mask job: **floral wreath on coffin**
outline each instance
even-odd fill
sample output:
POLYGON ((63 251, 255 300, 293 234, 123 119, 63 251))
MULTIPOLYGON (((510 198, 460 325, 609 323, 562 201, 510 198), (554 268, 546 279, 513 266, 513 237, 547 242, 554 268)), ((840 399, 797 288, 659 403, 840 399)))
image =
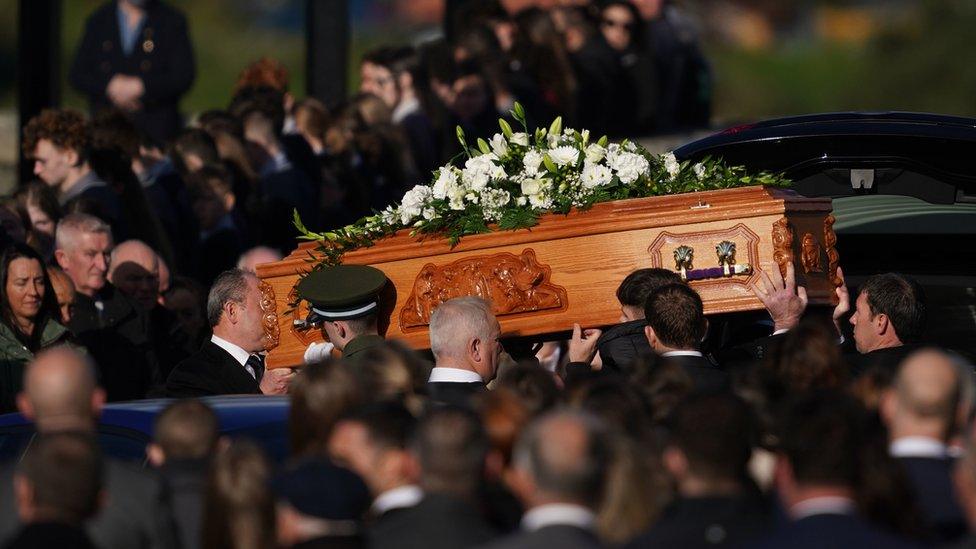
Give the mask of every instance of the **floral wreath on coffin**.
POLYGON ((436 170, 431 184, 419 184, 406 192, 400 203, 334 231, 315 233, 305 227, 296 210, 293 221, 301 239, 319 242, 318 257, 309 252, 314 269, 339 264, 345 252, 369 246, 377 239, 404 229, 411 229, 411 235, 444 236, 455 247, 464 236, 501 230, 527 229, 537 224, 539 217, 549 213, 567 214, 574 209, 585 210, 600 202, 758 185, 785 187, 791 182, 782 175, 764 172, 750 174, 743 166, 730 166, 718 159, 706 158, 697 163, 679 162, 672 152, 661 155, 652 154, 638 144, 628 140, 610 144, 606 135, 593 142, 589 131, 562 127, 562 117, 557 117, 547 129, 540 128, 529 134, 523 108, 517 101, 510 113, 523 131, 516 132, 503 118, 499 120, 500 131, 487 141, 478 137, 476 147, 470 147, 460 126, 456 130, 463 152, 456 158, 465 158, 463 167, 456 166, 453 161, 436 170))

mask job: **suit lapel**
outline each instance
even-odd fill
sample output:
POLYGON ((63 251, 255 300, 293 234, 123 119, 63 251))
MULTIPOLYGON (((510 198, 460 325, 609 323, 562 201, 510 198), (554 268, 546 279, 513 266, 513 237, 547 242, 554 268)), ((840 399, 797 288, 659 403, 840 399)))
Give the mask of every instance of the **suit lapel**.
POLYGON ((214 364, 218 365, 218 376, 229 394, 243 393, 247 394, 260 393, 260 389, 257 382, 234 357, 211 341, 207 341, 204 349, 214 364))

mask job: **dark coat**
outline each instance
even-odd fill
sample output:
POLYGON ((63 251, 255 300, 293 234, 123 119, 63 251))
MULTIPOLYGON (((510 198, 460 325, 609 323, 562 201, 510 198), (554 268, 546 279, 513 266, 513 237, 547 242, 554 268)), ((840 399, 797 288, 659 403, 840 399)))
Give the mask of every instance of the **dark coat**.
POLYGON ((486 546, 485 549, 547 549, 551 548, 570 549, 595 549, 603 546, 593 532, 569 525, 552 525, 544 527, 532 532, 521 532, 508 536, 486 546))
POLYGON ((897 462, 901 464, 911 484, 919 510, 929 527, 934 540, 942 543, 962 540, 968 530, 964 515, 958 502, 952 480, 952 472, 955 462, 953 458, 898 457, 897 462))
POLYGON ((731 383, 730 376, 717 365, 705 357, 691 356, 672 356, 664 358, 670 362, 677 364, 694 380, 694 391, 701 393, 710 393, 725 392, 731 390, 731 383))
POLYGON ((95 299, 80 293, 76 294, 74 309, 68 328, 74 333, 80 344, 87 348, 97 365, 102 386, 106 391, 109 402, 144 398, 152 386, 158 382, 158 363, 152 348, 150 322, 147 314, 141 310, 137 304, 107 282, 95 299), (97 301, 102 304, 101 312, 96 305, 97 301))
POLYGON ((851 515, 833 514, 821 514, 804 518, 787 524, 759 543, 747 545, 748 547, 810 549, 819 549, 829 547, 833 549, 880 549, 884 548, 897 549, 915 547, 915 545, 877 529, 861 519, 851 515))
POLYGON ((422 501, 413 507, 385 514, 373 524, 368 534, 369 546, 374 549, 459 549, 481 545, 493 539, 496 535, 480 513, 470 504, 462 500, 442 494, 427 494, 422 501))
POLYGON ((168 460, 159 471, 163 486, 164 499, 173 517, 180 546, 184 549, 195 549, 200 547, 203 515, 203 500, 206 487, 209 463, 205 460, 168 460))
POLYGON ((112 229, 113 238, 119 243, 131 237, 131 229, 123 215, 122 202, 120 195, 107 184, 89 187, 76 196, 66 201, 62 206, 64 211, 80 211, 94 215, 109 225, 112 229))
POLYGON ((93 112, 111 106, 105 92, 111 78, 117 74, 133 75, 141 78, 146 89, 141 99, 142 108, 134 113, 134 123, 159 143, 165 143, 175 136, 182 125, 178 104, 180 97, 189 90, 195 77, 195 61, 185 18, 180 12, 159 1, 147 3, 146 15, 135 46, 130 55, 126 55, 122 49, 115 2, 108 2, 92 14, 89 18, 69 72, 69 80, 78 90, 88 96, 93 112))
MULTIPOLYGON (((0 322, 0 413, 4 413, 16 411, 16 397, 23 387, 23 373, 28 363, 33 360, 34 354, 24 345, 6 322, 0 322)), ((70 340, 70 334, 66 328, 54 320, 47 319, 44 324, 35 328, 41 330, 39 344, 41 349, 60 344, 70 340)))
POLYGON ((4 545, 4 549, 25 549, 48 548, 71 549, 96 549, 83 529, 79 527, 55 522, 40 522, 24 526, 14 538, 10 540, 4 545))
POLYGON ((631 367, 638 358, 651 355, 653 352, 647 339, 644 330, 647 324, 646 320, 640 319, 613 326, 604 331, 597 342, 597 346, 603 366, 607 371, 624 372, 631 373, 631 367))
POLYGON ((759 497, 714 497, 679 499, 671 505, 649 531, 639 536, 627 545, 625 549, 639 549, 647 547, 679 547, 691 549, 724 546, 738 546, 745 542, 752 541, 766 534, 771 526, 769 510, 759 497))
POLYGON ((857 377, 870 371, 876 371, 893 379, 902 361, 909 355, 921 347, 917 345, 905 345, 874 350, 867 353, 857 353, 852 339, 845 344, 845 353, 844 357, 851 367, 853 375, 857 377))
MULTIPOLYGON (((168 508, 163 502, 162 489, 158 478, 149 472, 109 458, 105 462, 105 488, 108 496, 106 504, 95 517, 88 521, 86 528, 91 540, 102 549, 167 549, 176 547, 176 541, 173 535, 173 520, 168 508)), ((17 530, 19 524, 13 487, 14 464, 0 465, 0 539, 7 539, 17 530)))
POLYGON ((192 398, 228 394, 262 394, 259 384, 235 358, 211 341, 207 341, 198 352, 192 355, 176 366, 168 377, 164 391, 166 396, 172 398, 192 398))
POLYGON ((343 349, 342 355, 342 359, 354 367, 359 366, 359 362, 364 354, 371 349, 383 346, 386 340, 381 336, 374 334, 365 334, 357 336, 348 342, 343 349))
POLYGON ((484 383, 474 382, 428 382, 426 388, 430 403, 436 405, 444 405, 470 408, 472 404, 472 398, 476 395, 486 392, 487 390, 484 383))

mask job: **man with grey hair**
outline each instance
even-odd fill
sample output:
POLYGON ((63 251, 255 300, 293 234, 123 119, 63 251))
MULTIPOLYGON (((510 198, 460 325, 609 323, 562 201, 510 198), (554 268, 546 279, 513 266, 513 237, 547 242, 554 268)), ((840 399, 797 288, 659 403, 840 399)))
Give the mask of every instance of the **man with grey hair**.
POLYGON ((261 293, 256 276, 238 269, 231 269, 220 274, 214 282, 207 299, 207 316, 213 335, 198 352, 178 364, 169 375, 165 387, 165 396, 178 398, 197 397, 226 394, 285 394, 295 372, 285 368, 265 371, 263 358, 259 353, 264 350, 266 338, 262 320, 261 293))
MULTIPOLYGON (((97 385, 93 366, 89 357, 71 346, 56 346, 39 353, 25 371, 23 392, 17 396, 18 408, 25 418, 32 421, 39 434, 73 433, 96 434, 97 422, 105 401, 105 392, 97 385)), ((107 495, 105 505, 94 518, 86 523, 88 532, 96 546, 108 549, 120 548, 166 548, 175 546, 171 525, 172 521, 158 480, 143 470, 108 458, 105 464, 105 488, 107 495)), ((8 539, 18 527, 13 490, 13 464, 0 465, 0 539, 8 539)))
POLYGON ((71 278, 76 290, 73 314, 67 326, 90 352, 98 365, 102 382, 110 401, 130 400, 144 398, 151 387, 162 380, 158 377, 158 361, 151 344, 149 317, 135 302, 106 280, 111 263, 110 256, 113 246, 112 231, 106 223, 91 215, 76 213, 64 217, 57 225, 55 257, 59 266, 71 278))
POLYGON ((527 511, 522 518, 520 531, 489 546, 498 549, 528 549, 554 547, 567 548, 593 548, 601 546, 594 532, 595 516, 593 509, 602 495, 609 458, 609 446, 603 427, 593 418, 576 412, 560 411, 543 416, 530 425, 519 439, 514 451, 513 471, 508 478, 510 488, 523 503, 527 511))
POLYGON ((451 299, 441 304, 432 313, 429 328, 431 350, 435 358, 435 366, 432 370, 427 385, 428 395, 434 403, 468 406, 471 396, 486 390, 485 384, 494 379, 502 350, 500 340, 500 326, 492 311, 490 303, 479 297, 468 296, 451 299))

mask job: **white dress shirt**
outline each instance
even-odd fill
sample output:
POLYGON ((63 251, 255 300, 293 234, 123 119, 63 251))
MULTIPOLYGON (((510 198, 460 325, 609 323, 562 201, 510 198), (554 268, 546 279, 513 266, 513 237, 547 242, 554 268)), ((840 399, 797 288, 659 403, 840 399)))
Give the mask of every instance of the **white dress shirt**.
POLYGON ((247 360, 251 355, 247 351, 240 347, 215 335, 212 335, 211 342, 229 353, 250 375, 256 379, 256 374, 252 367, 247 364, 247 360))
POLYGON ((816 497, 805 500, 796 504, 789 509, 789 514, 793 520, 798 520, 815 515, 830 514, 850 515, 855 513, 855 502, 849 498, 838 496, 824 496, 822 497, 816 497))
POLYGON ((562 503, 555 503, 538 506, 526 512, 523 517, 521 523, 522 530, 535 531, 548 526, 561 525, 568 525, 587 530, 593 529, 595 522, 595 515, 591 510, 579 505, 562 503))
POLYGON ((408 485, 395 488, 382 493, 376 497, 370 509, 376 517, 388 511, 395 509, 412 507, 418 504, 423 498, 423 493, 420 487, 413 485, 408 485))
POLYGON ((457 383, 485 383, 480 375, 473 371, 447 367, 434 367, 431 371, 428 382, 434 383, 438 382, 457 383))
POLYGON ((702 352, 693 350, 675 350, 673 351, 669 351, 661 354, 662 357, 685 356, 703 357, 704 356, 702 352))
POLYGON ((889 448, 889 453, 892 457, 899 458, 911 458, 915 457, 926 458, 934 458, 941 459, 947 457, 948 451, 946 444, 937 439, 921 436, 910 436, 899 438, 891 442, 889 448))

